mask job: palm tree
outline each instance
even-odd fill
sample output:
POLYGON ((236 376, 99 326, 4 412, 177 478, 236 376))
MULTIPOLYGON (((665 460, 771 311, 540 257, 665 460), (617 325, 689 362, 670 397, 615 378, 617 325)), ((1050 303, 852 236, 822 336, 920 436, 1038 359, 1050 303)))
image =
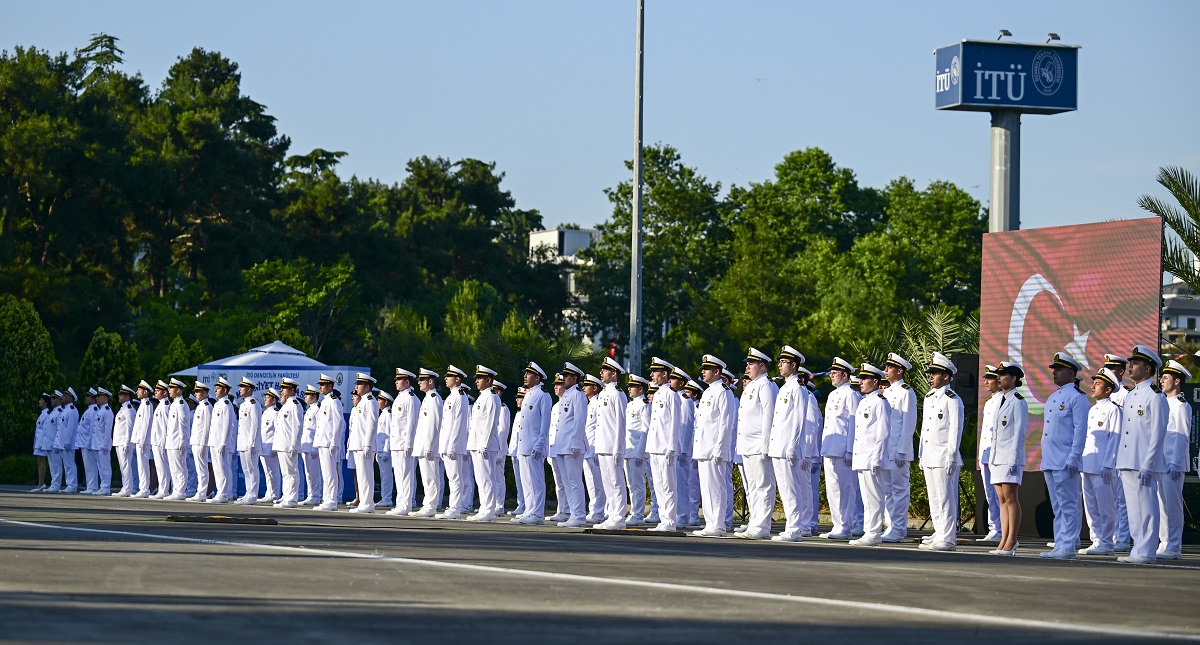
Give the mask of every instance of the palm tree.
POLYGON ((1177 167, 1162 167, 1156 180, 1178 201, 1178 206, 1153 196, 1143 195, 1138 200, 1138 205, 1145 210, 1161 218, 1175 235, 1164 239, 1163 256, 1163 269, 1184 282, 1195 291, 1200 292, 1200 269, 1194 259, 1200 255, 1200 181, 1187 170, 1177 167))

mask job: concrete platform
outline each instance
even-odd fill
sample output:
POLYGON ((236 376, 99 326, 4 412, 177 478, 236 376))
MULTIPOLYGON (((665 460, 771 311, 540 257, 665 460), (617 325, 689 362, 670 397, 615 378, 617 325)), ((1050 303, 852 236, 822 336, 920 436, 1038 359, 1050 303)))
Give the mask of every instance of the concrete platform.
POLYGON ((1040 547, 1021 549, 1019 557, 988 556, 988 548, 966 544, 954 553, 924 552, 909 543, 868 548, 810 538, 801 543, 693 538, 648 541, 640 536, 584 534, 583 530, 312 511, 143 500, 38 494, 0 488, 0 641, 199 642, 285 638, 327 642, 419 642, 476 639, 502 643, 610 639, 668 642, 763 639, 786 643, 941 642, 1138 642, 1164 639, 1200 640, 1200 555, 1189 551, 1182 560, 1155 566, 1122 565, 1113 558, 1084 558, 1070 563, 1037 559, 1040 547), (164 518, 201 512, 236 517, 270 517, 277 525, 174 523, 164 518))

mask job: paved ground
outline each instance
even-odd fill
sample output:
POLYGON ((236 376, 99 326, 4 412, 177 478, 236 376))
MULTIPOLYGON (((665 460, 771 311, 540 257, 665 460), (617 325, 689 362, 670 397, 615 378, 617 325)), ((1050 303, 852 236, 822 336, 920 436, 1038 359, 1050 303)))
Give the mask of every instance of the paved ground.
POLYGON ((909 544, 871 549, 813 539, 800 544, 638 536, 585 535, 578 530, 271 509, 77 496, 33 494, 0 488, 0 641, 185 642, 283 637, 310 642, 419 642, 476 639, 498 642, 635 639, 656 642, 711 641, 719 638, 770 639, 774 642, 932 642, 951 639, 974 642, 1132 642, 1172 636, 1200 640, 1200 555, 1193 551, 1171 566, 1129 566, 1102 557, 1070 562, 1042 562, 1031 547, 1016 559, 988 556, 984 547, 967 546, 954 553, 928 553, 909 544), (167 514, 205 513, 278 519, 278 526, 166 523, 167 514))

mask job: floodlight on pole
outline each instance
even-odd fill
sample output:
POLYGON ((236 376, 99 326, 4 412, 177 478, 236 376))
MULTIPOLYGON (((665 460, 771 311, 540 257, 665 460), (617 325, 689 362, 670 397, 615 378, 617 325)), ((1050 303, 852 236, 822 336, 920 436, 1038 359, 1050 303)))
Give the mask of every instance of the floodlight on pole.
POLYGON ((1053 32, 1047 33, 1046 45, 1053 41, 1059 41, 1060 39, 1059 35, 1053 32))
POLYGON ((999 29, 999 35, 997 40, 1001 40, 1004 37, 1011 37, 1012 33, 1006 29, 999 29))

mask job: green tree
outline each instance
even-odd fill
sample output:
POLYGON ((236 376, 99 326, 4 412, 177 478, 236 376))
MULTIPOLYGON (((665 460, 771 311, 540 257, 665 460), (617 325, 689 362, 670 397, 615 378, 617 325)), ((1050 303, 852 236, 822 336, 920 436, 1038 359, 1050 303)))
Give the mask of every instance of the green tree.
POLYGON ((191 367, 210 362, 214 359, 205 349, 201 342, 197 339, 189 347, 180 336, 176 336, 172 341, 166 352, 159 360, 152 372, 153 378, 165 378, 171 374, 191 367))
POLYGON ((0 299, 0 328, 4 329, 4 342, 0 344, 0 365, 4 366, 3 384, 0 388, 0 456, 19 453, 26 454, 31 449, 38 410, 37 399, 42 392, 50 391, 62 381, 50 336, 32 304, 28 301, 4 294, 0 299))
POLYGON ((353 314, 358 308, 359 293, 353 261, 348 257, 344 257, 332 266, 315 266, 305 258, 293 261, 270 260, 255 265, 243 273, 249 290, 261 308, 267 312, 264 322, 269 328, 280 331, 294 327, 310 340, 314 358, 320 357, 327 343, 336 339, 345 339, 357 321, 353 314))
POLYGON ((1145 194, 1138 199, 1138 205, 1145 210, 1161 218, 1173 235, 1164 238, 1163 267, 1165 271, 1179 278, 1195 291, 1200 292, 1200 269, 1196 262, 1196 257, 1200 256, 1200 180, 1188 170, 1178 167, 1162 167, 1157 178, 1158 183, 1170 193, 1178 204, 1172 204, 1160 198, 1145 194))
POLYGON ((118 333, 106 331, 103 327, 97 327, 84 355, 79 374, 79 382, 88 386, 102 386, 114 392, 122 384, 134 384, 139 380, 140 366, 137 344, 126 343, 118 333))

